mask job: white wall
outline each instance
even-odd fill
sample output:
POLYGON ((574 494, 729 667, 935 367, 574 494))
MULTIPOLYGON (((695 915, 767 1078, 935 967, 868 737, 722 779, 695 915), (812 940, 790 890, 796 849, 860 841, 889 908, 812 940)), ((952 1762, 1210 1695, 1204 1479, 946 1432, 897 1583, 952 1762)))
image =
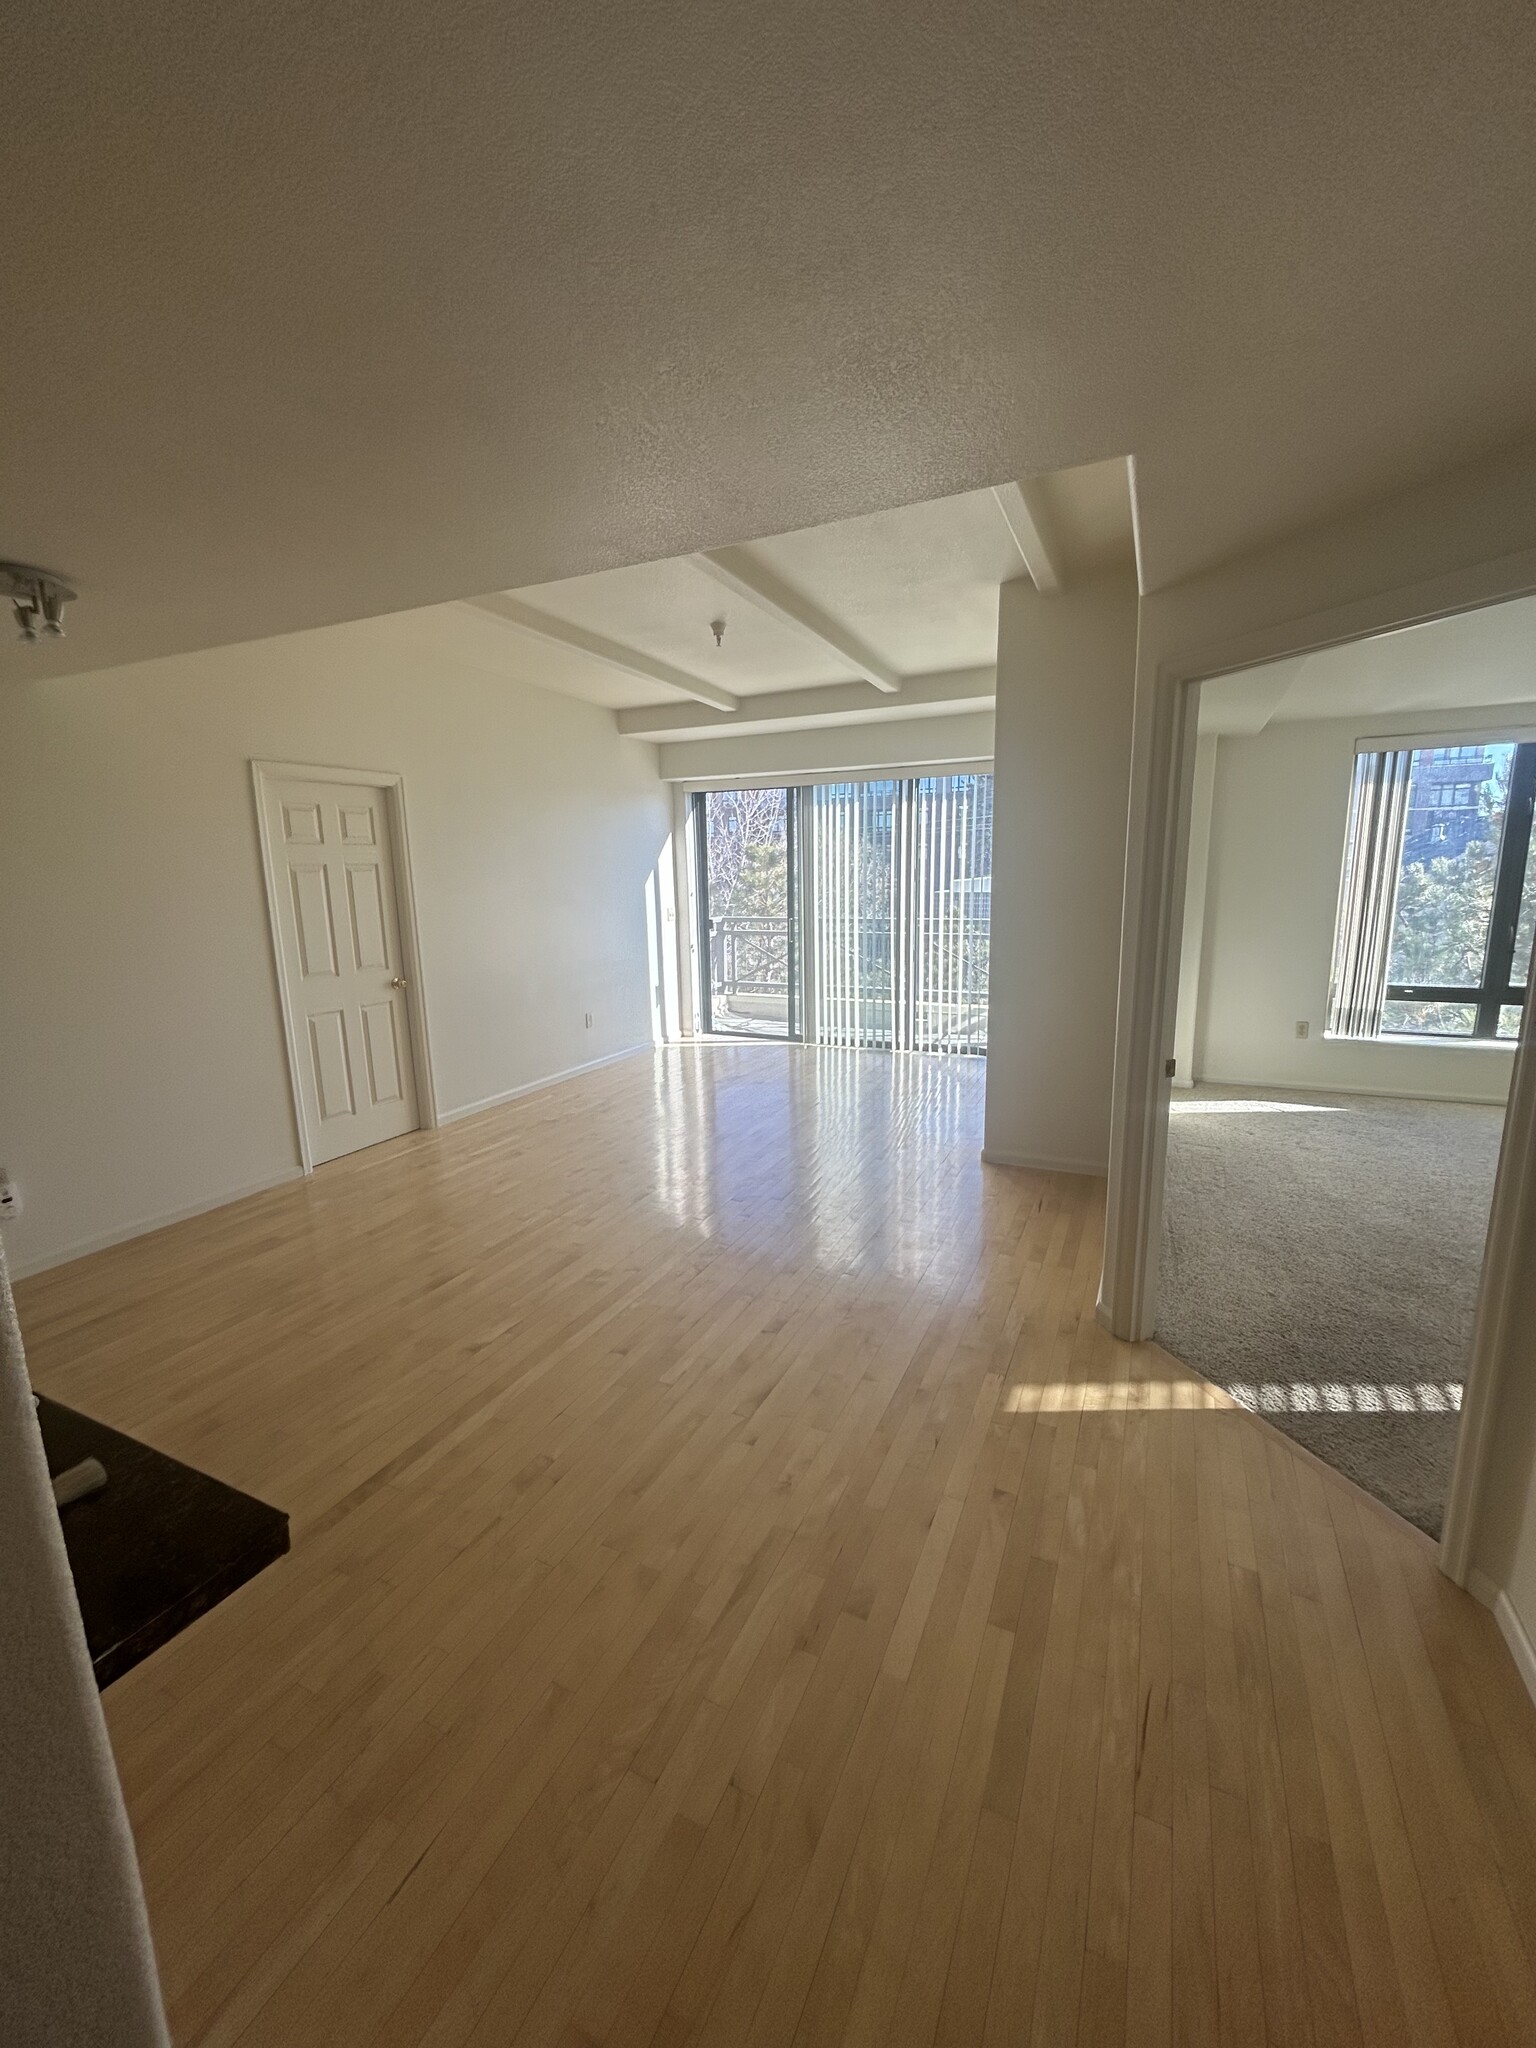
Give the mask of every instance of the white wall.
POLYGON ((995 748, 994 864, 985 1150, 993 1161, 1099 1173, 1107 1164, 1137 620, 1134 578, 1119 572, 1083 580, 1049 597, 1021 580, 1003 585, 1000 602, 995 748))
MULTIPOLYGON (((1508 1095, 1512 1047, 1326 1039, 1324 1033, 1341 867, 1357 737, 1394 733, 1401 719, 1278 722, 1252 737, 1223 737, 1218 745, 1212 805, 1205 921, 1193 1062, 1198 1079, 1226 1083, 1349 1091, 1499 1103, 1508 1095), (1305 1041, 1294 1035, 1298 1019, 1311 1026, 1305 1041)), ((1408 733, 1452 736, 1507 727, 1511 712, 1416 714, 1408 733)))
POLYGON ((670 829, 653 747, 617 736, 608 712, 510 679, 456 643, 441 614, 409 614, 60 680, 8 684, 0 694, 0 1161, 20 1183, 26 1208, 6 1230, 13 1270, 25 1271, 291 1174, 298 1158, 259 859, 249 762, 252 757, 402 771, 404 775, 438 1107, 446 1115, 652 1037, 646 889, 670 829))
MULTIPOLYGON (((1536 1467, 1526 1471, 1526 1494, 1511 1553, 1506 1586, 1502 1587, 1508 1611, 1500 1611, 1499 1617, 1528 1689, 1536 1699, 1536 1467)), ((1498 1581, 1486 1581, 1496 1586, 1498 1581)))
POLYGON ((1210 842, 1218 741, 1214 734, 1199 737, 1194 765, 1174 1043, 1175 1071, 1172 1082, 1176 1089, 1192 1088, 1196 1079, 1196 1034, 1202 988, 1202 955, 1206 932, 1210 842))
POLYGON ((1532 1696, 1536 1698, 1536 1399, 1536 1260, 1529 1255, 1536 1229, 1536 1043, 1528 1027, 1516 1058, 1490 1222, 1489 1254, 1468 1376, 1461 1445, 1448 1504, 1452 1564, 1471 1588, 1490 1603, 1532 1696))
POLYGON ((1499 1376, 1493 1438, 1486 1469, 1474 1554, 1474 1589, 1495 1603, 1498 1618, 1532 1695, 1536 1699, 1536 1458, 1531 1455, 1536 1439, 1536 1266, 1534 1262, 1524 1274, 1510 1326, 1511 1351, 1499 1376))

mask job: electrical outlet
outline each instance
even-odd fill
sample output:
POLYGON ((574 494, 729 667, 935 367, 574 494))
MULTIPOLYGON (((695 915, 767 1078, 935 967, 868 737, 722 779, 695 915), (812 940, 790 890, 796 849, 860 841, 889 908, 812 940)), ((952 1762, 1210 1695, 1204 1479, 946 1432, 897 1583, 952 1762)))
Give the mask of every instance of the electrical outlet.
POLYGON ((21 1213, 23 1204, 20 1190, 5 1170, 0 1167, 0 1224, 21 1213))
POLYGON ((1295 1037, 1299 1040, 1306 1040, 1310 1034, 1310 1020, 1297 1020, 1295 1024, 1295 1037))

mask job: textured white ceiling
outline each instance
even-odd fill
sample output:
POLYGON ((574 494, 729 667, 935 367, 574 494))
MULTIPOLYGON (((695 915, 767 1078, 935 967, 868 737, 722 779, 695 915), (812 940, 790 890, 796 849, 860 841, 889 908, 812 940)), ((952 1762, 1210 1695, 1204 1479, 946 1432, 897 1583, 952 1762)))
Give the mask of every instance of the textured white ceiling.
POLYGON ((793 589, 852 631, 857 640, 901 674, 936 672, 994 663, 996 658, 998 585, 1025 573, 1006 520, 991 489, 768 539, 749 550, 793 589))
POLYGON ((0 650, 0 673, 49 673, 536 583, 826 522, 1127 452, 1138 458, 1145 570, 1155 584, 1495 444, 1532 422, 1535 10, 1524 0, 1084 5, 1084 0, 783 0, 769 7, 645 0, 563 7, 490 0, 279 0, 258 10, 183 0, 12 0, 0 162, 8 235, 0 352, 0 551, 73 572, 83 591, 64 647, 0 650))
MULTIPOLYGON (((829 653, 779 621, 728 596, 721 587, 685 558, 620 569, 517 592, 518 596, 543 613, 578 626, 738 694, 787 689, 847 678, 849 670, 829 653), (724 617, 725 637, 717 649, 709 622, 724 617)), ((625 703, 655 702, 672 694, 654 682, 634 681, 592 662, 593 679, 608 687, 623 684, 625 703)), ((616 697, 596 697, 595 701, 621 701, 616 697)))
POLYGON ((1251 733, 1275 722, 1413 712, 1454 712, 1467 707, 1536 705, 1536 598, 1526 598, 1329 648, 1218 679, 1201 686, 1200 730, 1222 734, 1251 733))
MULTIPOLYGON (((747 556, 903 677, 993 666, 996 654, 998 585, 1025 572, 998 501, 989 489, 754 541, 747 556)), ((833 648, 770 615, 684 558, 627 567, 517 591, 525 605, 743 696, 848 683, 856 672, 833 648), (717 619, 725 628, 718 648, 711 627, 717 619)), ((1053 542, 1066 572, 1133 555, 1127 467, 1122 461, 1098 465, 1086 478, 1049 479, 1053 542)), ((670 696, 663 688, 558 648, 537 677, 543 686, 616 707, 655 703, 670 696)), ((869 689, 875 712, 896 713, 899 701, 869 689)))

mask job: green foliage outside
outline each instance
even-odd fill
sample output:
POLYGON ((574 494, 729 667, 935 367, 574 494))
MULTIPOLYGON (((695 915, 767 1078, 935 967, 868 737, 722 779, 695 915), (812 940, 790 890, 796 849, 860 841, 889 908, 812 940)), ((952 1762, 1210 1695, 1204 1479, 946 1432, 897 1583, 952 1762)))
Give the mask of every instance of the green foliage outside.
POLYGON ((783 917, 787 912, 787 875, 785 846, 781 843, 775 846, 759 844, 746 847, 738 869, 728 904, 722 906, 722 911, 729 915, 783 917))
POLYGON ((708 858, 711 912, 717 916, 785 916, 787 908, 787 857, 783 791, 746 789, 712 793, 708 800, 708 858))
POLYGON ((1476 984, 1481 977, 1497 855, 1497 841, 1472 841, 1459 856, 1405 865, 1400 877, 1388 980, 1398 983, 1476 984))

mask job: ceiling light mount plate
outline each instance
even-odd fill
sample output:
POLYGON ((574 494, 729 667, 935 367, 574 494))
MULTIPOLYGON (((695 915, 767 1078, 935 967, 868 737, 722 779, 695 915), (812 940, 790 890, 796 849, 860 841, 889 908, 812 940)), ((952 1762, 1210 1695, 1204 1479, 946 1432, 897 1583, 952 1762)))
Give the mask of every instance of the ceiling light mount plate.
POLYGON ((21 639, 35 643, 42 634, 62 638, 64 630, 62 616, 64 606, 76 598, 77 592, 66 580, 54 572, 30 565, 0 560, 0 597, 10 598, 21 639))

